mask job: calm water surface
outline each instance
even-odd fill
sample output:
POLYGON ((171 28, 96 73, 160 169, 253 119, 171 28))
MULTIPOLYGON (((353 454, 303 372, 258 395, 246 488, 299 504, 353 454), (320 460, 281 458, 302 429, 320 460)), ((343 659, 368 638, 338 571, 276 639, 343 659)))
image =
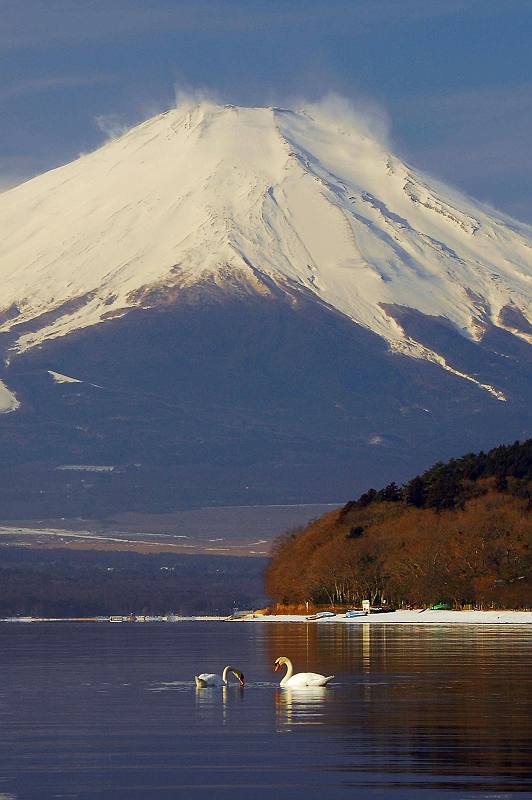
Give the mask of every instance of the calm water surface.
POLYGON ((516 626, 437 626, 345 624, 254 624, 217 622, 139 625, 73 624, 0 625, 0 800, 45 800, 49 798, 148 798, 282 799, 347 798, 390 799, 486 798, 497 800, 531 797, 532 724, 530 718, 532 631, 516 626), (337 675, 329 689, 293 692, 279 689, 271 665, 278 655, 291 656, 297 669, 337 675), (246 673, 246 688, 195 690, 193 674, 203 671, 220 671, 226 663, 233 663, 246 673))

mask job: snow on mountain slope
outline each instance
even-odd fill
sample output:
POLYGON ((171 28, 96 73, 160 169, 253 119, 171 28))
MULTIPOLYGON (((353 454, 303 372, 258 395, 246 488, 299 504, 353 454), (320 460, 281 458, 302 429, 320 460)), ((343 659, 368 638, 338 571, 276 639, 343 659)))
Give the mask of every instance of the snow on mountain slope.
POLYGON ((48 373, 51 377, 54 383, 61 384, 72 384, 72 383, 76 384, 83 383, 80 380, 57 372, 56 371, 48 370, 48 373))
MULTIPOLYGON (((14 351, 25 351, 39 343, 126 313, 128 309, 176 302, 182 288, 213 283, 232 292, 287 292, 296 300, 298 287, 384 338, 394 350, 434 362, 477 383, 476 379, 450 367, 443 356, 404 333, 396 308, 413 308, 427 315, 444 318, 466 338, 477 341, 492 324, 531 342, 532 229, 492 211, 421 175, 390 154, 383 145, 354 127, 338 122, 317 107, 295 112, 276 108, 244 108, 203 103, 174 109, 145 122, 96 151, 0 195, 0 332, 11 332, 14 351)), ((503 400, 503 395, 488 384, 479 384, 503 400)))
POLYGON ((14 411, 19 407, 19 402, 15 395, 12 393, 2 381, 0 381, 0 414, 7 413, 14 411))

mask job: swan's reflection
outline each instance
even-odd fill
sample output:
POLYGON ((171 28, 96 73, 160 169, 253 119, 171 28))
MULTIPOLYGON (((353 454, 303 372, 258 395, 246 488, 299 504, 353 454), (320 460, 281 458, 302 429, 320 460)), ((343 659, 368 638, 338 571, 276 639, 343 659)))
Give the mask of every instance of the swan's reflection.
POLYGON ((277 729, 281 731, 288 730, 294 726, 302 724, 309 725, 318 725, 323 723, 324 703, 332 698, 333 690, 326 687, 302 687, 300 688, 291 688, 277 689, 275 693, 275 705, 277 729))
POLYGON ((206 722, 219 722, 221 717, 222 726, 226 723, 228 709, 231 703, 237 701, 242 701, 244 694, 244 688, 235 685, 221 687, 204 687, 195 689, 195 703, 198 714, 198 718, 206 722))

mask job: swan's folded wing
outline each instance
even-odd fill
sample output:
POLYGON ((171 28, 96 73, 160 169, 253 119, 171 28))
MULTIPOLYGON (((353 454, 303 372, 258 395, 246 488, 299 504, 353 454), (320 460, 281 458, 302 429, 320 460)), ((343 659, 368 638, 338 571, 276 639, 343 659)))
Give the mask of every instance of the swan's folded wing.
POLYGON ((326 676, 317 673, 309 672, 307 673, 300 673, 309 684, 317 685, 326 680, 326 676))
POLYGON ((325 676, 321 674, 315 673, 299 673, 302 677, 302 683, 304 682, 308 686, 325 686, 328 682, 334 678, 334 676, 325 676))
POLYGON ((213 673, 202 673, 194 678, 198 687, 213 686, 217 686, 222 684, 222 679, 217 675, 213 673))
POLYGON ((307 672, 309 673, 298 673, 292 676, 284 685, 290 687, 313 687, 326 685, 335 676, 326 676, 316 673, 307 672))

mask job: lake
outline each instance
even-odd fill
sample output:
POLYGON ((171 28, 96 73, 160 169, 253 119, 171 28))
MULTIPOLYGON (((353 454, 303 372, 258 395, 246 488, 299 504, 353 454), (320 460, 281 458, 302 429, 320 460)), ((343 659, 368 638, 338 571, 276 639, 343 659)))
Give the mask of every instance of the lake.
POLYGON ((211 798, 223 800, 350 798, 365 800, 435 800, 442 798, 530 799, 532 754, 531 689, 532 637, 530 628, 515 626, 440 626, 344 624, 183 622, 174 624, 4 624, 0 626, 0 800, 46 800, 50 798, 108 799, 211 798), (299 691, 281 690, 271 665, 278 655, 291 656, 297 671, 311 670, 337 676, 329 689, 299 691), (219 671, 230 662, 246 673, 246 687, 196 690, 192 676, 200 671, 219 671))

